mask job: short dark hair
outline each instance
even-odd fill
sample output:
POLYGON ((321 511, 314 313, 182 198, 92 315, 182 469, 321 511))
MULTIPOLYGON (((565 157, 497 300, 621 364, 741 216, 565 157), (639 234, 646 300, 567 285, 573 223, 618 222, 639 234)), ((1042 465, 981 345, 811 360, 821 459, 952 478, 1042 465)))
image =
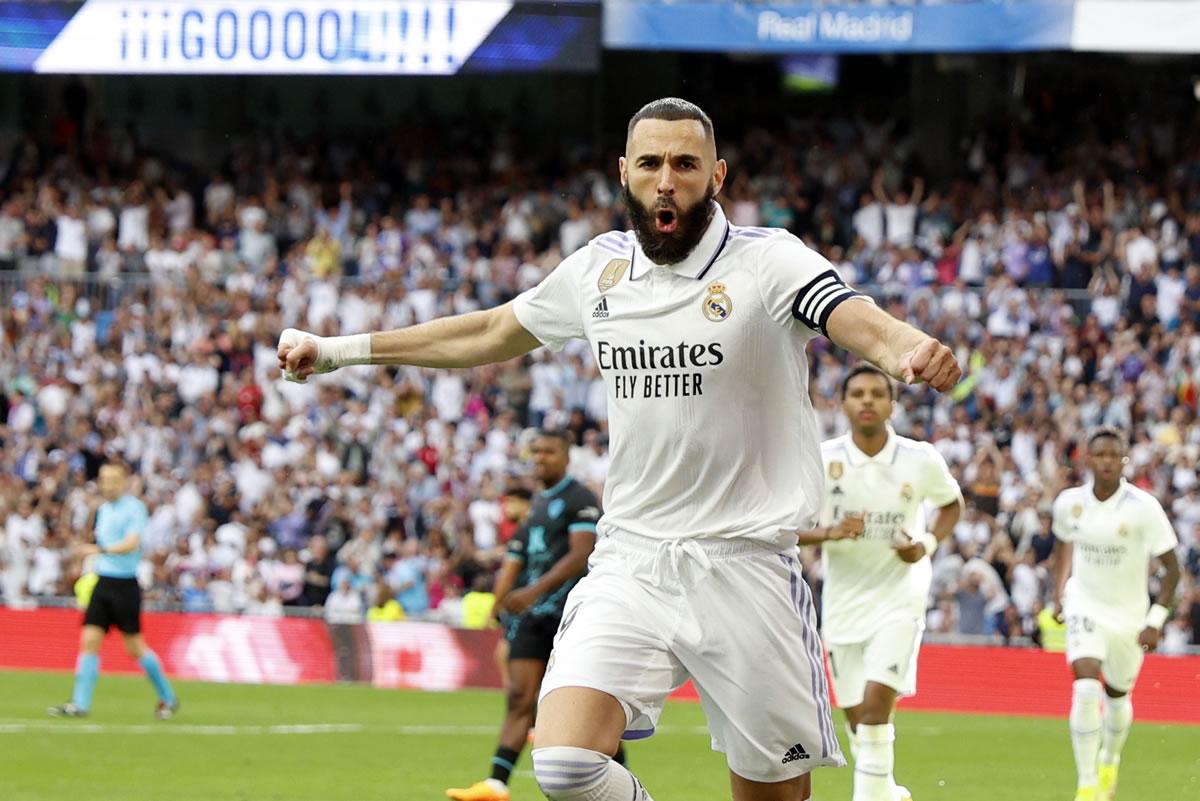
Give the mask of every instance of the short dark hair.
POLYGON ((1088 437, 1087 442, 1087 448, 1090 450, 1094 443, 1100 439, 1109 438, 1116 440, 1123 449, 1127 449, 1128 445, 1125 435, 1118 429, 1112 426, 1101 426, 1093 431, 1088 437))
POLYGON ((856 376, 867 374, 880 376, 884 380, 888 387, 892 399, 896 400, 896 388, 894 383, 890 377, 881 369, 873 365, 864 363, 856 366, 849 371, 843 380, 841 387, 841 394, 844 399, 850 382, 856 376))
POLYGON ((689 101, 674 97, 668 97, 655 100, 645 105, 631 117, 627 130, 627 139, 631 136, 636 125, 640 120, 653 119, 670 121, 685 120, 695 120, 700 122, 704 128, 706 139, 715 143, 715 135, 712 120, 700 107, 689 101))
POLYGON ((509 497, 520 498, 526 501, 531 501, 533 496, 532 492, 529 488, 519 484, 511 484, 503 492, 503 497, 509 497))
POLYGON ((561 442, 564 448, 569 451, 574 442, 572 433, 564 429, 553 429, 541 428, 537 430, 536 438, 548 438, 555 439, 561 442))

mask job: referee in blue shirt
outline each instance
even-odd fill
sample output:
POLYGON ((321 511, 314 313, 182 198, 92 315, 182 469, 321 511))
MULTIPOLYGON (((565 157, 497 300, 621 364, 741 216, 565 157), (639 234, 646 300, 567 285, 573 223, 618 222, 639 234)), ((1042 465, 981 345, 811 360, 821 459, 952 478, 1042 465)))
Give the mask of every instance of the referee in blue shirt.
POLYGON ((115 625, 122 633, 126 650, 146 672, 158 696, 156 717, 163 720, 173 717, 179 705, 156 654, 147 647, 141 634, 141 590, 136 578, 136 571, 141 556, 140 536, 150 518, 145 503, 127 492, 128 474, 124 464, 109 462, 99 469, 99 487, 105 500, 96 513, 94 528, 96 544, 81 546, 79 551, 83 556, 95 555, 98 580, 85 613, 72 700, 49 709, 50 715, 64 717, 84 717, 90 712, 95 685, 99 675, 99 649, 109 627, 115 625))

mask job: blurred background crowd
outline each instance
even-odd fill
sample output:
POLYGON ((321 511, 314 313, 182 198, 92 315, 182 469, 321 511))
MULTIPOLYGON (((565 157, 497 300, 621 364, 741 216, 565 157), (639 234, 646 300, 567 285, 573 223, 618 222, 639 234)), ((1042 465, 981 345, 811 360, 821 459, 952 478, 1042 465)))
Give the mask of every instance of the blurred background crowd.
MULTIPOLYGON (((278 333, 290 325, 329 335, 392 328, 505 303, 598 233, 626 226, 615 179, 615 150, 547 145, 514 120, 487 127, 426 120, 372 135, 303 136, 264 130, 230 138, 217 164, 188 163, 140 142, 136 128, 78 124, 67 114, 43 131, 12 136, 0 150, 0 601, 15 606, 69 595, 85 566, 72 552, 86 532, 99 464, 113 455, 129 462, 152 516, 143 537, 142 585, 153 602, 185 610, 273 614, 301 608, 339 620, 402 616, 474 625, 463 596, 486 591, 516 525, 503 500, 514 487, 532 488, 526 452, 534 427, 568 428, 574 439, 570 472, 601 493, 608 465, 605 389, 586 343, 470 371, 350 367, 300 386, 280 381, 274 352, 278 333)), ((968 377, 948 396, 905 387, 892 423, 898 433, 935 443, 963 488, 968 510, 936 557, 927 623, 933 633, 1042 641, 1053 626, 1044 612, 1053 542, 1048 509, 1058 491, 1085 480, 1080 449, 1085 431, 1110 424, 1131 435, 1129 480, 1159 497, 1176 527, 1185 577, 1163 649, 1178 652, 1200 642, 1200 422, 1200 126, 1195 114, 1114 117, 1101 105, 1055 117, 1056 125, 983 123, 959 142, 950 174, 927 174, 903 119, 856 111, 723 129, 721 109, 711 109, 731 176, 719 198, 734 224, 783 227, 800 236, 885 308, 953 345, 968 377)), ((812 398, 827 436, 845 431, 837 392, 848 360, 819 339, 811 346, 812 398)), ((821 565, 816 551, 806 554, 806 578, 820 591, 821 565)))

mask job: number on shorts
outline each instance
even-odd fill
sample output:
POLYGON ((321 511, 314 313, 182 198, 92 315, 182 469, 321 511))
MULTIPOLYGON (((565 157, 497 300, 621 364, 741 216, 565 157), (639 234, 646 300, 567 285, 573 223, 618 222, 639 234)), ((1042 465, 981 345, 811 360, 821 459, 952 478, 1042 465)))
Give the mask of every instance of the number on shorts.
POLYGON ((1067 617, 1068 634, 1077 635, 1084 633, 1090 634, 1094 631, 1095 625, 1091 619, 1085 616, 1077 615, 1073 615, 1067 617))

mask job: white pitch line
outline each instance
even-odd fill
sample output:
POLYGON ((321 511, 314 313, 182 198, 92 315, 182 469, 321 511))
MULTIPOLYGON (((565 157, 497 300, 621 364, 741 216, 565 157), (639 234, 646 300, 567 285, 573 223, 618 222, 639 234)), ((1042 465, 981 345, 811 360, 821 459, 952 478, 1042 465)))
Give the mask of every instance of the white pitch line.
MULTIPOLYGON (((408 736, 454 736, 496 734, 497 725, 407 725, 332 723, 296 724, 265 726, 259 725, 208 725, 167 722, 156 724, 111 724, 76 721, 28 721, 10 720, 0 721, 0 734, 41 733, 74 735, 79 734, 184 735, 219 736, 336 734, 367 732, 408 736)), ((704 726, 668 726, 659 726, 658 733, 668 735, 701 735, 709 733, 704 726)))

